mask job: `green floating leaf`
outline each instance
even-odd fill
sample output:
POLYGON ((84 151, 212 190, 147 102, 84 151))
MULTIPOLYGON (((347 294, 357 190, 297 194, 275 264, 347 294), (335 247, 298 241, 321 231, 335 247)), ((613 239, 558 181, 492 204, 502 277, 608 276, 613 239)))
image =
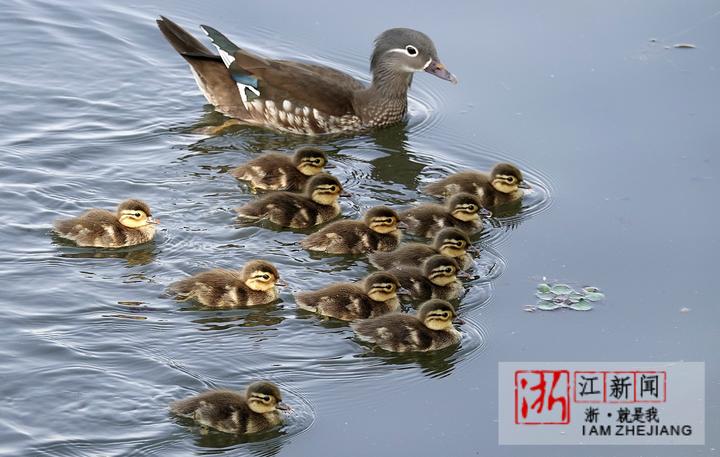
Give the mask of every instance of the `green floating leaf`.
POLYGON ((574 293, 570 294, 567 300, 568 302, 573 303, 577 303, 582 300, 583 300, 585 296, 578 293, 576 292, 572 292, 574 293))
POLYGON ((544 300, 540 300, 537 304, 537 309, 544 310, 554 310, 559 308, 563 306, 549 301, 544 300))
POLYGON ((575 291, 574 290, 574 289, 569 286, 565 284, 556 284, 551 287, 551 291, 553 294, 560 295, 567 295, 575 291))
POLYGON ((592 305, 584 300, 579 301, 581 302, 571 304, 569 307, 570 308, 574 310, 581 311, 588 311, 592 309, 593 307, 592 305))
POLYGON ((551 289, 549 285, 545 283, 541 283, 537 285, 537 291, 541 293, 546 293, 550 292, 551 289))
POLYGON ((583 299, 593 302, 604 300, 605 296, 603 293, 598 292, 587 292, 583 299))
POLYGON ((599 292, 599 288, 590 286, 586 287, 585 286, 582 290, 586 293, 594 293, 599 292))
POLYGON ((548 292, 541 292, 539 291, 535 293, 536 297, 542 300, 551 300, 555 297, 554 296, 552 293, 548 292))

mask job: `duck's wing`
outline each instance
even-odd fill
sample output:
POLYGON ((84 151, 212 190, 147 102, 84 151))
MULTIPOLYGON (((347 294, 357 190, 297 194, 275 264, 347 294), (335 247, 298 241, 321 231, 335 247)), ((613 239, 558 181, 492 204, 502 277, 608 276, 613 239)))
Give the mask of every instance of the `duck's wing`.
POLYGON ((214 28, 204 25, 200 27, 206 33, 218 50, 234 81, 243 87, 246 100, 258 99, 273 102, 276 106, 304 107, 317 110, 327 115, 340 116, 353 113, 353 98, 355 91, 365 88, 362 83, 341 71, 320 65, 283 60, 274 60, 265 58, 240 48, 214 28))
POLYGON ((125 239, 122 227, 119 223, 114 213, 103 209, 91 209, 77 217, 66 219, 61 219, 54 222, 54 228, 57 233, 64 237, 84 246, 92 246, 99 242, 110 243, 124 243, 125 239))
POLYGON ((189 64, 199 88, 203 93, 208 102, 215 106, 219 111, 239 119, 248 118, 248 113, 245 107, 237 84, 231 77, 220 56, 216 55, 179 25, 165 17, 161 16, 157 21, 158 26, 163 35, 172 46, 189 64))

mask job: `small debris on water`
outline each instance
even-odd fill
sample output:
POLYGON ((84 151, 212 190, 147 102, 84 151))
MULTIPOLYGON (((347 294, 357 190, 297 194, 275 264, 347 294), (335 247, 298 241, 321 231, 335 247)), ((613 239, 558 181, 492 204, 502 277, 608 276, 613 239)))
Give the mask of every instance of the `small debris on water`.
POLYGON ((563 308, 567 308, 579 311, 590 311, 593 307, 593 302, 597 302, 603 300, 606 296, 596 287, 590 286, 582 287, 577 290, 569 285, 560 283, 554 284, 549 284, 544 282, 537 285, 536 291, 535 295, 539 300, 535 306, 526 305, 524 311, 532 312, 537 309, 542 310, 549 311, 563 308))
POLYGON ((689 43, 678 43, 673 46, 674 48, 685 49, 695 49, 696 47, 696 45, 689 43))

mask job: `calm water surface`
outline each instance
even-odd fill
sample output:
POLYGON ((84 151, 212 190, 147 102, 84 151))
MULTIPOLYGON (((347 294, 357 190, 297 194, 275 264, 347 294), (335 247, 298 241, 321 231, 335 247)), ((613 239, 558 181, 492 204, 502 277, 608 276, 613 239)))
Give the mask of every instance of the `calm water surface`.
MULTIPOLYGON (((19 1, 2 2, 0 170, 2 308, 0 346, 0 454, 11 455, 447 455, 578 455, 575 447, 498 447, 497 442, 497 362, 502 361, 705 361, 707 365, 707 446, 612 448, 613 455, 717 455, 719 433, 717 264, 718 248, 716 198, 720 136, 720 5, 717 1, 591 2, 368 2, 351 7, 334 2, 151 2, 138 4, 19 1), (354 341, 347 325, 325 322, 295 310, 291 292, 364 276, 367 260, 310 255, 297 246, 302 233, 236 224, 232 210, 252 197, 227 171, 265 149, 285 149, 318 143, 338 166, 334 171, 354 196, 343 202, 344 215, 355 217, 380 202, 403 208, 422 198, 417 186, 465 167, 485 168, 502 159, 520 164, 534 188, 519 216, 496 219, 478 242, 486 249, 477 269, 491 274, 470 282, 459 310, 467 321, 461 346, 430 355, 393 356, 371 352, 354 341), (402 25, 426 31, 436 42, 442 59, 461 81, 457 87, 423 74, 414 79, 410 117, 404 125, 354 138, 293 138, 258 129, 238 128, 211 138, 197 129, 222 122, 204 103, 186 66, 160 35, 153 20, 162 13, 194 31, 204 22, 228 33, 239 44, 271 55, 327 62, 365 78, 372 37, 388 27, 402 25), (166 413, 169 401, 211 387, 240 388, 260 376, 279 383, 296 410, 282 430, 241 440, 219 433, 206 434, 166 413), (250 310, 207 311, 164 297, 164 287, 181 276, 214 267, 238 267, 258 254, 276 263, 289 285, 278 304, 250 310), (163 223, 158 239, 148 245, 113 251, 76 248, 50 235, 51 220, 96 206, 109 208, 130 195, 147 200, 163 223), (542 277, 603 288, 609 299, 591 312, 523 313, 542 277), (677 42, 696 43, 697 49, 672 49, 677 42)), ((608 447, 582 447, 582 455, 608 455, 608 447)))

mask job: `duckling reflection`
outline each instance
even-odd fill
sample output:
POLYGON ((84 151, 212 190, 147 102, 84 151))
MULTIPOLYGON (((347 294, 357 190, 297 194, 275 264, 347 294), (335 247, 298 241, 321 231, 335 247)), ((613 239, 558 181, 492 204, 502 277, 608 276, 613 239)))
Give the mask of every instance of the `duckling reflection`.
POLYGON ((68 249, 63 249, 59 256, 65 258, 92 259, 124 259, 127 263, 128 267, 147 265, 154 261, 157 253, 155 240, 143 244, 130 247, 113 249, 89 248, 78 249, 76 244, 54 233, 52 237, 54 245, 60 246, 68 249))
POLYGON ((252 455, 260 457, 271 457, 279 454, 285 441, 283 438, 289 435, 283 428, 249 434, 229 434, 197 425, 192 419, 180 417, 176 417, 176 422, 181 425, 186 427, 193 431, 195 438, 195 445, 201 449, 203 454, 226 454, 228 448, 240 445, 243 445, 243 451, 248 455, 252 455))
POLYGON ((357 355, 360 357, 380 358, 385 364, 403 367, 410 365, 417 365, 421 370, 423 374, 431 378, 442 378, 449 375, 454 371, 455 365, 459 356, 458 345, 452 345, 447 347, 433 351, 421 352, 406 352, 370 351, 357 355))
MULTIPOLYGON (((238 310, 238 314, 214 314, 196 319, 191 322, 201 325, 199 331, 222 331, 237 327, 254 328, 261 332, 265 329, 275 329, 285 318, 281 316, 272 314, 264 310, 260 311, 248 310, 238 310)), ((190 309, 189 310, 196 311, 196 309, 190 309)))

